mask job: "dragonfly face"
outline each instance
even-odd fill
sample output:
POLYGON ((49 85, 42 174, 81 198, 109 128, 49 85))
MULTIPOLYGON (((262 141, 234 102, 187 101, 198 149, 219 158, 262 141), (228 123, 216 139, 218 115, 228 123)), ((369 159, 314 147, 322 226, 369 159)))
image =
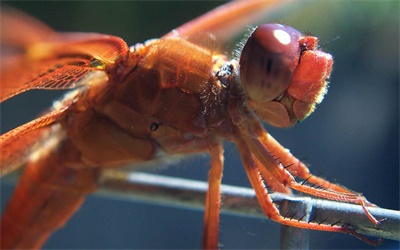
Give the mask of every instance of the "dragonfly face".
MULTIPOLYGON (((372 131, 365 126, 365 119, 360 119, 364 122, 357 124, 352 117, 355 113, 358 116, 364 117, 356 111, 362 109, 363 105, 357 106, 360 108, 350 108, 354 112, 349 114, 345 113, 349 108, 348 104, 356 102, 353 100, 358 100, 362 101, 362 96, 366 95, 359 92, 366 89, 375 89, 366 87, 360 84, 357 93, 350 91, 348 86, 353 86, 353 84, 359 84, 358 80, 359 75, 357 74, 347 85, 342 87, 339 79, 335 79, 335 85, 331 85, 330 94, 337 92, 337 88, 343 89, 342 93, 346 93, 343 99, 338 99, 345 100, 338 104, 334 99, 337 99, 329 96, 326 101, 325 99, 325 104, 321 106, 315 116, 315 118, 311 118, 311 120, 300 125, 300 127, 296 127, 291 130, 279 131, 272 130, 274 134, 277 139, 285 141, 285 145, 290 148, 297 152, 299 152, 300 156, 305 155, 310 157, 309 161, 312 162, 316 169, 320 170, 320 167, 324 167, 326 165, 326 159, 332 159, 332 154, 335 155, 334 159, 339 161, 338 165, 350 165, 352 166, 359 165, 353 156, 361 155, 365 155, 367 152, 362 153, 358 151, 356 152, 352 151, 354 147, 346 146, 346 151, 350 151, 354 153, 346 157, 344 155, 348 154, 342 150, 338 150, 337 146, 332 149, 322 151, 315 155, 315 147, 307 147, 303 146, 313 144, 317 147, 319 145, 325 145, 324 148, 328 146, 332 140, 331 138, 335 138, 335 142, 340 145, 347 145, 346 143, 348 140, 349 136, 356 135, 359 139, 364 137, 359 131, 360 126, 366 131, 372 131), (332 113, 335 114, 334 117, 342 116, 342 113, 345 118, 346 124, 350 124, 351 130, 346 129, 347 126, 344 127, 339 134, 335 136, 335 127, 342 128, 342 122, 340 122, 341 119, 336 118, 332 120, 332 113), (324 135, 328 136, 327 142, 323 142, 324 140, 320 137, 324 135), (297 141, 301 145, 294 145, 297 141), (322 125, 312 123, 318 123, 321 121, 322 125), (325 118, 325 113, 329 113, 327 115, 325 118), (298 131, 304 129, 304 132, 298 131), (319 138, 316 140, 312 139, 314 138, 319 138), (346 135, 347 139, 343 136, 346 135), (316 121, 312 122, 313 119, 316 121), (322 132, 317 132, 322 130, 322 132)), ((337 176, 337 172, 339 171, 339 167, 336 168, 336 163, 335 166, 329 165, 331 167, 326 170, 321 170, 323 174, 335 176, 339 182, 345 183, 348 186, 354 187, 350 183, 346 183, 347 174, 341 177, 337 176), (332 171, 333 167, 336 170, 332 171)), ((369 197, 373 196, 375 198, 369 198, 377 203, 386 207, 395 206, 389 204, 395 204, 390 202, 387 206, 378 201, 379 197, 375 197, 374 191, 370 189, 369 185, 367 184, 365 188, 360 186, 361 187, 355 187, 353 188, 357 190, 362 190, 369 197), (368 195, 366 190, 370 190, 368 195)), ((338 53, 331 51, 335 56, 336 66, 334 70, 334 78, 336 73, 339 74, 340 70, 346 71, 337 60, 342 60, 342 62, 345 62, 345 56, 342 56, 338 53)), ((164 31, 159 32, 153 35, 148 35, 140 39, 135 38, 131 39, 125 39, 128 41, 142 41, 150 37, 156 37, 160 35, 158 34, 163 34, 167 31, 172 27, 175 27, 184 22, 185 21, 180 21, 180 23, 169 25, 168 29, 164 31)), ((392 118, 387 118, 390 116, 385 116, 385 112, 392 113, 388 111, 386 111, 382 114, 381 112, 373 113, 377 116, 382 118, 378 120, 386 121, 378 124, 387 128, 391 127, 388 125, 392 118)), ((392 106, 390 100, 391 96, 388 92, 388 97, 379 97, 379 100, 383 100, 379 104, 383 108, 378 110, 389 110, 386 108, 392 106), (388 105, 384 105, 386 101, 388 105)), ((390 156, 382 158, 381 154, 376 153, 377 155, 375 159, 376 165, 382 165, 382 160, 391 158, 390 156)), ((358 168, 357 171, 347 170, 345 171, 352 171, 350 175, 355 178, 359 178, 356 176, 361 172, 367 171, 363 168, 358 168)), ((307 27, 307 25, 303 25, 306 27, 300 29, 312 30, 314 34, 320 34, 319 30, 307 27)), ((374 137, 375 143, 382 145, 392 145, 382 141, 380 143, 375 141, 385 140, 383 139, 376 139, 379 137, 374 137)), ((327 41, 339 33, 329 34, 331 35, 324 36, 324 41, 327 41)), ((240 169, 240 163, 231 162, 228 158, 227 165, 233 166, 234 164, 238 165, 237 169, 240 169)), ((204 177, 207 174, 198 169, 192 171, 201 173, 195 174, 193 175, 199 175, 204 177)), ((364 178, 370 178, 364 173, 360 179, 360 183, 366 182, 364 178)), ((244 185, 248 185, 247 179, 243 177, 240 184, 244 185)), ((389 167, 397 164, 393 164, 389 161, 381 167, 389 167)), ((373 149, 369 148, 374 152, 382 152, 379 150, 384 150, 378 147, 378 149, 374 147, 373 149)), ((396 149, 396 145, 388 146, 390 152, 396 149)), ((379 182, 374 178, 369 180, 368 183, 379 182)), ((376 170, 376 176, 380 176, 382 170, 376 170)), ((389 134, 396 134, 397 131, 387 130, 389 134)), ((102 31, 102 33, 108 33, 115 34, 113 31, 102 31)), ((342 42, 341 45, 342 50, 346 50, 346 45, 345 47, 342 42)), ((370 96, 375 98, 376 95, 381 94, 375 92, 375 94, 370 96)), ((372 130, 373 131, 378 130, 377 124, 372 130)), ((226 173, 227 180, 229 183, 229 173, 226 173)), ((382 176, 382 180, 387 180, 387 176, 382 176)), ((378 69, 373 71, 376 72, 383 72, 378 69)), ((368 79, 368 77, 364 76, 360 79, 368 79)), ((226 171, 230 171, 230 167, 226 167, 226 171)), ((391 58, 389 54, 388 56, 383 56, 386 58, 391 58)), ((164 218, 157 218, 158 222, 164 218)), ((79 27, 73 29, 76 30, 80 30, 79 27)), ((379 68, 376 64, 371 64, 379 68)), ((258 236, 260 231, 256 231, 258 236)), ((368 100, 367 107, 370 103, 368 100)), ((148 217, 154 217, 154 212, 153 215, 148 217)), ((350 44, 354 46, 354 42, 350 44)), ((365 80, 363 83, 369 82, 365 80)), ((342 79, 346 80, 346 78, 340 78, 342 79)), ((391 172, 388 170, 384 172, 391 172)), ((223 235, 222 235, 222 237, 228 237, 223 235)), ((152 30, 149 27, 148 30, 152 30)), ((362 146, 357 148, 363 148, 362 146)), ((172 169, 167 171, 173 171, 172 169)), ((335 237, 341 237, 340 235, 335 237)), ((198 216, 201 218, 201 215, 198 216)), ((341 38, 342 40, 345 38, 341 38)), ((231 180, 236 178, 232 178, 231 180)), ((148 218, 149 220, 152 218, 148 218)))

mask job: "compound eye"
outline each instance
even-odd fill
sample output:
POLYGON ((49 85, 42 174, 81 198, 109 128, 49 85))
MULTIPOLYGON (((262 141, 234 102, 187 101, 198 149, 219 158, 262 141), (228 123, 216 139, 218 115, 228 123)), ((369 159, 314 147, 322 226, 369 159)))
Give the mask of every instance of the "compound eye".
POLYGON ((250 99, 257 102, 264 102, 273 100, 280 96, 288 87, 291 82, 294 72, 298 64, 301 50, 299 40, 303 35, 298 31, 291 27, 278 24, 264 24, 255 29, 255 30, 248 39, 241 53, 240 60, 240 79, 247 94, 250 99))

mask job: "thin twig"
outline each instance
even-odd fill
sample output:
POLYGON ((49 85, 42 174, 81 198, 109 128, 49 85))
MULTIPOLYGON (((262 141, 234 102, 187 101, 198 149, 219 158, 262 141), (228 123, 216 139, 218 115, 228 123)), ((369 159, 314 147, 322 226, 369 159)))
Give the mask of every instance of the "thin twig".
MULTIPOLYGON (((380 224, 375 227, 365 214, 361 206, 339 202, 330 201, 305 197, 292 196, 275 193, 270 195, 272 199, 277 205, 282 215, 288 214, 292 219, 310 221, 318 223, 347 226, 352 228, 361 234, 374 237, 396 240, 400 241, 400 211, 391 210, 374 207, 367 207, 372 215, 379 220, 384 219, 380 224)), ((131 173, 116 171, 107 171, 102 175, 101 182, 102 189, 100 193, 108 196, 166 205, 196 209, 204 209, 204 202, 205 196, 208 186, 206 182, 197 181, 137 172, 131 173)), ((261 211, 253 189, 222 185, 222 200, 223 202, 222 211, 226 213, 249 217, 266 217, 261 211)))

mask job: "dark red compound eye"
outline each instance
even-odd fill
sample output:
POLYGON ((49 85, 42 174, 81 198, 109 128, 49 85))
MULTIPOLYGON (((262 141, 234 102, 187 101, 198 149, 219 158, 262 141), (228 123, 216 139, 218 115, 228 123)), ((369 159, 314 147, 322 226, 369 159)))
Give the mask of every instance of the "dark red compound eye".
POLYGON ((240 79, 247 94, 250 99, 257 102, 264 102, 273 100, 280 96, 288 87, 291 82, 294 72, 298 64, 301 50, 299 43, 302 33, 291 27, 278 24, 265 24, 256 28, 247 41, 241 53, 240 60, 240 79))

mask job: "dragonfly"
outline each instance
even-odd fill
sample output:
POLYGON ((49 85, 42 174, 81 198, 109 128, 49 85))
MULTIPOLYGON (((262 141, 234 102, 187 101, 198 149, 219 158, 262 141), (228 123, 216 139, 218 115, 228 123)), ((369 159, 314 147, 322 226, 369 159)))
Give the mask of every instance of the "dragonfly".
MULTIPOLYGON (((67 110, 73 109, 72 108, 72 106, 76 104, 69 103, 71 100, 77 98, 79 103, 79 101, 84 97, 70 97, 72 96, 68 97, 63 101, 57 104, 60 105, 60 109, 55 108, 55 110, 51 112, 57 112, 55 113, 50 113, 50 115, 46 115, 39 120, 40 122, 45 121, 43 122, 48 122, 48 117, 49 119, 52 117, 66 121, 64 120, 67 118, 62 118, 62 116, 67 113, 63 113, 66 112, 71 112, 67 110)), ((110 63, 101 58, 100 59, 96 58, 95 61, 91 61, 91 67, 95 66, 96 70, 92 68, 94 72, 105 70, 108 74, 108 79, 107 81, 110 82, 111 80, 110 81, 111 76, 115 76, 113 75, 118 73, 109 73, 107 72, 109 69, 106 68, 110 65, 121 65, 121 62, 114 62, 110 63), (104 68, 101 67, 104 67, 104 65, 108 66, 104 68)), ((230 75, 231 73, 229 71, 231 67, 235 68, 239 66, 232 65, 228 65, 224 64, 222 66, 218 66, 215 75, 222 74, 226 74, 230 75), (220 69, 224 68, 222 67, 228 67, 228 68, 221 71, 220 69)), ((167 38, 161 38, 166 40, 161 41, 165 41, 169 39, 176 38, 175 36, 178 35, 179 40, 180 38, 185 36, 186 34, 184 30, 183 32, 179 33, 179 27, 177 30, 178 34, 174 33, 164 36, 167 38)), ((93 73, 93 78, 86 79, 86 77, 84 81, 81 81, 82 84, 88 84, 89 80, 92 81, 100 81, 100 83, 105 80, 98 75, 93 73)), ((164 119, 163 124, 161 124, 158 122, 152 122, 148 124, 151 125, 147 127, 151 128, 156 130, 154 131, 160 130, 162 126, 166 124, 164 119)), ((253 105, 252 109, 256 115, 263 116, 259 114, 261 113, 256 112, 257 108, 258 110, 257 103, 251 104, 249 103, 253 101, 249 99, 248 102, 249 106, 253 105)), ((50 68, 44 73, 48 74, 43 76, 45 77, 43 78, 50 77, 46 75, 52 75, 52 73, 57 69, 51 68, 50 68)), ((144 45, 145 48, 149 46, 153 46, 157 45, 158 47, 158 42, 156 41, 151 41, 144 45)), ((220 79, 222 86, 230 81, 228 76, 228 79, 224 79, 225 75, 220 79)), ((96 87, 96 83, 93 85, 85 86, 88 90, 92 88, 93 92, 96 87)), ((140 51, 138 50, 142 49, 142 45, 138 45, 133 47, 134 52, 135 50, 140 51)), ((80 91, 72 93, 71 95, 78 93, 79 95, 83 93, 82 92, 87 94, 87 92, 83 91, 80 89, 78 90, 80 91)), ((251 157, 253 160, 251 161, 255 161, 258 159, 256 155, 252 155, 251 157)), ((252 148, 249 150, 252 151, 259 147, 260 146, 256 146, 252 145, 252 148)), ((277 187, 280 191, 288 191, 283 187, 279 188, 277 187)), ((251 135, 251 131, 247 131, 246 133, 247 135, 251 135)), ((13 139, 14 141, 16 135, 18 135, 18 132, 17 134, 13 134, 13 139)), ((47 124, 43 125, 45 129, 48 129, 47 124)), ((347 191, 341 189, 340 192, 344 192, 346 193, 347 191)), ((246 142, 248 143, 244 142, 243 145, 246 144, 252 144, 248 142, 246 142)), ((51 127, 55 126, 53 122, 52 124, 51 122, 51 127)), ((244 149, 243 147, 240 151, 243 153, 244 149)), ((211 235, 217 235, 214 231, 211 235)), ((3 137, 6 138, 6 142, 8 141, 7 136, 3 137)), ((112 72, 117 72, 118 70, 114 71, 110 69, 111 71, 112 72)), ((308 187, 303 186, 299 188, 306 188, 308 187)), ((242 65, 246 65, 245 61, 244 63, 243 61, 242 65)), ((280 126, 280 124, 274 124, 272 125, 276 125, 280 126)), ((255 137, 260 137, 260 135, 256 135, 255 137)), ((258 165, 261 163, 252 163, 258 165)), ((215 152, 216 148, 211 151, 215 152)), ((261 159, 263 157, 259 155, 258 155, 261 159)), ((210 237, 206 237, 206 239, 212 238, 210 237)), ((136 65, 136 62, 134 62, 133 65, 136 65)), ((41 133, 40 137, 44 136, 41 133)), ((175 140, 174 144, 178 143, 175 140)), ((41 130, 42 127, 37 128, 41 130)), ((143 146, 145 144, 139 143, 143 146)), ((214 160, 215 156, 211 158, 214 160)), ((207 247, 207 242, 205 239, 205 241, 207 247)), ((258 129, 263 130, 261 127, 258 129)), ((87 38, 88 40, 89 38, 89 34, 87 38)), ((246 80, 242 80, 243 83, 246 80)), ((269 120, 266 117, 265 120, 269 120)), ((58 121, 54 123, 60 123, 58 121)), ((12 164, 8 164, 9 167, 12 164)), ((310 182, 313 180, 307 180, 310 182)), ((212 211, 216 211, 213 208, 212 211)), ((72 39, 71 37, 72 41, 76 41, 72 39)), ((54 44, 50 46, 55 46, 54 44)), ((82 60, 86 58, 81 58, 82 60)), ((35 133, 34 131, 30 133, 35 133)), ((51 133, 49 132, 45 131, 47 132, 45 133, 51 133)), ((215 245, 215 240, 214 242, 214 247, 215 245)), ((212 155, 212 152, 209 153, 212 155)), ((238 108, 234 108, 235 110, 238 108)), ((75 120, 77 119, 73 119, 71 120, 75 120)), ((287 126, 286 124, 283 126, 287 126)), ((58 133, 57 131, 54 133, 58 133)), ((101 163, 97 163, 95 164, 99 164, 101 163)), ((54 55, 49 55, 51 56, 55 55, 53 54, 54 55)), ((42 126, 42 125, 41 123, 40 126, 42 126)), ((71 135, 67 135, 70 136, 71 138, 71 135)), ((229 138, 225 138, 228 139, 229 141, 229 138)), ((358 198, 356 199, 359 199, 359 195, 358 198)), ((156 80, 153 81, 156 82, 156 80)), ((247 140, 246 137, 245 140, 247 140)), ((120 157, 119 160, 121 160, 120 157)), ((56 53, 58 52, 53 52, 56 53)), ((242 66, 241 69, 243 68, 242 66)), ((253 98, 256 99, 258 98, 253 98)), ((101 161, 104 162, 106 161, 101 161)), ((261 164, 263 163, 262 161, 261 164)), ((303 178, 306 179, 308 178, 303 178)), ((336 187, 339 188, 341 187, 336 187)))

